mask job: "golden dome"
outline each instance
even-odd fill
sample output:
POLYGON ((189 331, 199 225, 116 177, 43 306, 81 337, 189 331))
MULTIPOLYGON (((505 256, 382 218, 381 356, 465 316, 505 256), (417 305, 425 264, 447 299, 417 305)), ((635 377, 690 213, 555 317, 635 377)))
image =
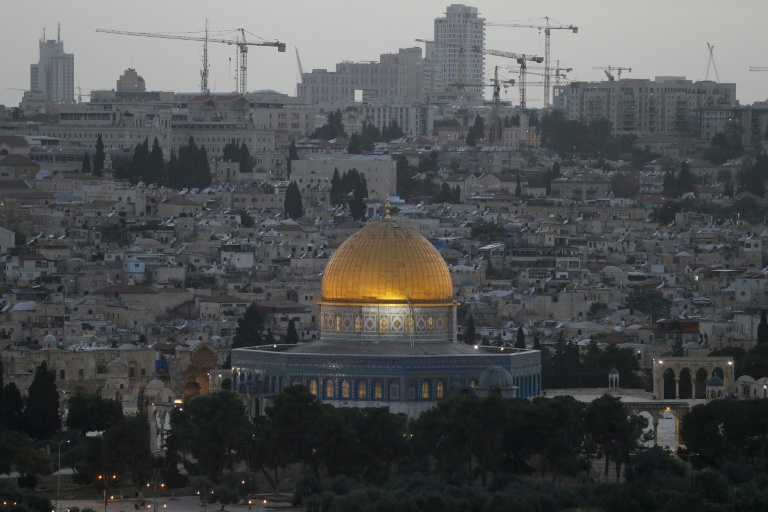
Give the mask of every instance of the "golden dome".
POLYGON ((333 255, 325 268, 321 289, 322 303, 361 304, 451 304, 453 296, 451 275, 443 258, 428 240, 411 228, 389 219, 369 224, 347 239, 333 255))

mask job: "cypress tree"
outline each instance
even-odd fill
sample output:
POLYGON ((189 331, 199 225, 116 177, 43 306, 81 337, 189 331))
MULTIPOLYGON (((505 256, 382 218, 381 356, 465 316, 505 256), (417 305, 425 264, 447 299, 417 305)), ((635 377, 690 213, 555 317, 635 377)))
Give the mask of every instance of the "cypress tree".
POLYGON ((303 202, 300 191, 296 182, 291 182, 287 189, 284 201, 284 217, 287 218, 296 219, 301 218, 304 214, 303 202))
POLYGON ((286 344, 297 344, 299 340, 297 330, 295 324, 295 320, 291 319, 288 325, 286 337, 286 344))
POLYGON ((29 389, 24 411, 24 424, 25 430, 33 439, 46 439, 61 428, 61 420, 59 412, 59 397, 55 382, 56 378, 54 370, 49 370, 46 362, 42 362, 38 367, 29 389))
POLYGON ((90 174, 91 172, 91 161, 88 153, 86 152, 84 155, 82 162, 81 168, 81 172, 85 174, 90 174))
POLYGON ((163 154, 157 138, 155 138, 153 144, 152 150, 149 154, 147 164, 147 168, 144 176, 147 183, 162 183, 164 180, 164 168, 165 170, 163 154))
POLYGON ((471 313, 467 319, 465 334, 465 343, 467 344, 474 345, 475 340, 476 336, 476 328, 475 321, 471 313))
POLYGON ((95 154, 92 162, 93 166, 93 174, 96 176, 102 176, 104 167, 105 157, 104 146, 101 133, 100 135, 99 133, 95 147, 95 154))

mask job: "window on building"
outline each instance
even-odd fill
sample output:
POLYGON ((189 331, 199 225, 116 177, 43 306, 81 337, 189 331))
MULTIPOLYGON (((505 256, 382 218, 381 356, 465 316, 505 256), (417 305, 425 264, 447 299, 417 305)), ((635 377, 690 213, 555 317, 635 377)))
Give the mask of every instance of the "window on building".
POLYGON ((360 380, 358 381, 357 392, 357 398, 359 399, 363 399, 367 398, 367 388, 366 381, 364 380, 360 380))
POLYGON ((335 392, 334 386, 334 382, 330 379, 328 379, 325 384, 325 398, 334 398, 335 392))
POLYGON ((341 398, 346 399, 350 398, 350 389, 351 387, 349 381, 345 379, 345 380, 342 381, 341 388, 341 398))
POLYGON ((374 383, 374 394, 373 398, 376 399, 382 399, 383 397, 383 386, 381 382, 382 381, 376 380, 374 383))
POLYGON ((65 380, 66 376, 66 374, 65 369, 60 369, 59 372, 59 380, 65 380))
POLYGON ((424 399, 429 399, 430 397, 430 387, 428 381, 423 381, 421 387, 421 398, 424 399))
POLYGON ((317 381, 314 379, 310 379, 308 383, 309 392, 315 396, 317 396, 318 389, 317 388, 317 381))
POLYGON ((439 399, 443 399, 444 397, 444 382, 441 380, 437 382, 436 389, 436 398, 439 399))

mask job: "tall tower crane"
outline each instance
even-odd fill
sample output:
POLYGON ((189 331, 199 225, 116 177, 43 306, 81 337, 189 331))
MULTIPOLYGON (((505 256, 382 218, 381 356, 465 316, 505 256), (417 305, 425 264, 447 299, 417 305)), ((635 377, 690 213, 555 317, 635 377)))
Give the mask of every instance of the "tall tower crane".
POLYGON ((209 38, 206 31, 205 37, 176 35, 172 34, 139 32, 124 31, 105 29, 96 29, 97 32, 143 37, 193 41, 204 42, 204 68, 201 72, 201 92, 206 95, 210 92, 207 85, 207 43, 219 43, 237 46, 240 58, 239 71, 239 83, 238 92, 243 94, 247 93, 247 54, 249 46, 261 46, 276 47, 279 52, 286 52, 286 44, 278 41, 273 41, 250 42, 246 40, 245 30, 241 28, 237 39, 233 40, 214 38, 209 38))
POLYGON ((615 78, 611 71, 617 71, 618 79, 621 80, 621 75, 622 71, 626 71, 631 72, 633 68, 623 67, 610 66, 606 67, 593 67, 593 69, 598 70, 604 70, 605 73, 609 81, 614 81, 615 78))
POLYGON ((578 26, 568 25, 559 23, 555 26, 551 25, 549 17, 544 17, 545 24, 541 25, 502 23, 496 23, 486 22, 485 25, 492 26, 497 26, 517 28, 530 28, 539 30, 539 32, 544 31, 545 37, 545 50, 544 63, 545 67, 544 86, 544 104, 545 108, 549 107, 551 103, 550 68, 551 70, 550 49, 550 38, 552 30, 568 30, 574 33, 578 33, 578 26))
MULTIPOLYGON (((543 62, 545 58, 538 56, 534 56, 484 48, 478 45, 461 45, 449 43, 440 43, 445 45, 480 53, 506 58, 515 59, 520 66, 520 76, 519 80, 520 86, 520 106, 523 113, 526 108, 525 75, 528 61, 539 63, 543 62)), ((416 39, 417 42, 432 43, 436 42, 422 39, 416 39)))

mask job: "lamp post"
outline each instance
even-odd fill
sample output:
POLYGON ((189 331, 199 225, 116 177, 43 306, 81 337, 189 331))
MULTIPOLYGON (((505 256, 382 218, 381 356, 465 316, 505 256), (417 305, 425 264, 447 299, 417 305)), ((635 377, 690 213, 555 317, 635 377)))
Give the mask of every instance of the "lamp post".
MULTIPOLYGON (((104 484, 104 492, 103 496, 104 500, 104 511, 107 512, 107 491, 109 483, 109 475, 104 474, 106 475, 98 475, 98 480, 103 480, 104 484)), ((115 480, 117 479, 117 475, 112 475, 111 479, 115 480)))
POLYGON ((46 441, 49 443, 58 445, 58 452, 57 475, 57 492, 55 506, 55 511, 57 512, 59 511, 60 491, 61 464, 61 448, 62 444, 68 443, 68 440, 63 440, 58 443, 54 441, 46 441))
MULTIPOLYGON (((157 512, 157 504, 158 492, 157 494, 158 488, 158 483, 157 476, 154 481, 154 505, 153 512, 157 512)), ((159 485, 161 489, 164 487, 164 483, 160 483, 159 485)), ((151 484, 147 483, 147 487, 151 486, 149 485, 151 484)))
POLYGON ((698 456, 698 453, 689 453, 685 456, 687 456, 688 466, 688 485, 689 489, 691 488, 692 472, 691 457, 694 456, 698 456))

